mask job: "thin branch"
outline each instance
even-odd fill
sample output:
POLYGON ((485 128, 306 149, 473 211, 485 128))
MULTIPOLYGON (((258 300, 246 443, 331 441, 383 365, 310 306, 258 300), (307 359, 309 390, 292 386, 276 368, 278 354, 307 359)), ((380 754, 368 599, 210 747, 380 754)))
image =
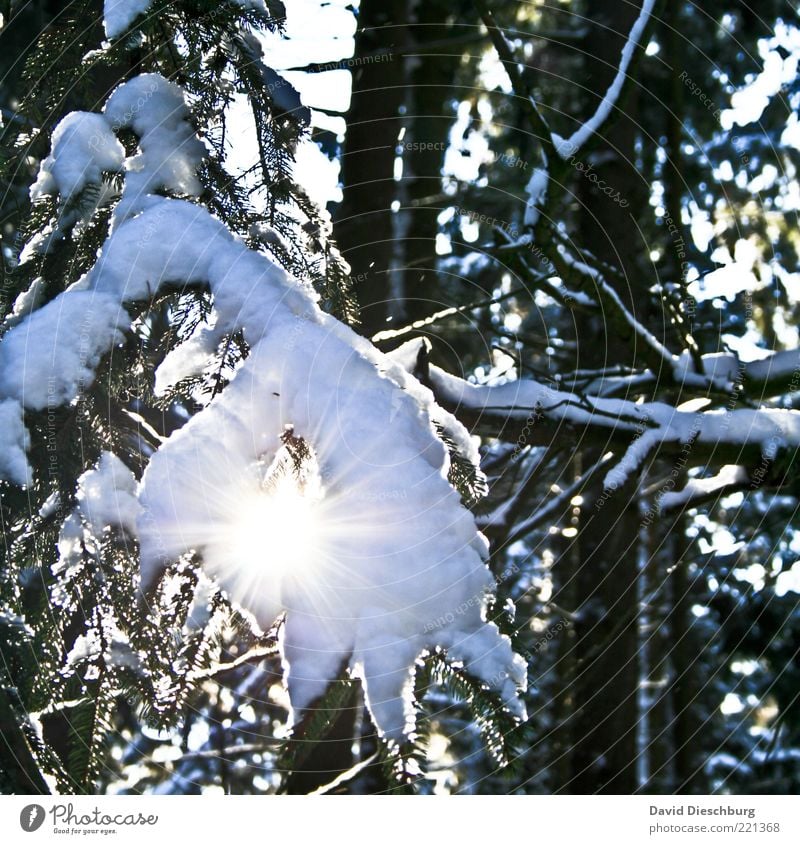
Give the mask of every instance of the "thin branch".
POLYGON ((193 681, 212 678, 217 676, 225 672, 233 670, 247 663, 259 662, 268 657, 279 655, 278 645, 260 648, 255 648, 247 652, 228 663, 221 663, 211 668, 196 672, 190 675, 189 679, 193 681))
POLYGON ((335 779, 311 792, 309 792, 309 796, 314 795, 321 795, 329 793, 337 787, 353 779, 366 768, 378 759, 378 752, 376 751, 371 755, 337 776, 335 779))
POLYGON ((177 758, 171 763, 176 767, 186 762, 203 759, 231 759, 241 756, 247 756, 259 753, 273 753, 282 746, 283 742, 276 739, 272 742, 264 742, 235 745, 226 748, 192 751, 188 752, 177 758))
POLYGON ((520 295, 526 292, 526 288, 520 288, 502 295, 488 299, 484 299, 465 305, 447 308, 407 325, 397 329, 388 329, 380 331, 371 337, 371 342, 377 343, 398 338, 422 329, 455 315, 490 306, 520 295))
POLYGON ((604 307, 604 311, 621 336, 634 336, 642 342, 636 345, 642 359, 657 376, 666 371, 672 378, 677 358, 650 332, 645 328, 625 306, 616 290, 607 282, 599 270, 573 258, 565 249, 554 249, 550 257, 563 279, 577 278, 577 287, 581 290, 586 289, 597 295, 604 307))
POLYGON ((584 489, 605 466, 611 458, 608 454, 559 494, 553 501, 538 509, 536 513, 521 523, 515 526, 513 531, 509 535, 505 543, 508 546, 523 538, 541 525, 551 520, 551 516, 566 506, 569 502, 580 490, 584 489))

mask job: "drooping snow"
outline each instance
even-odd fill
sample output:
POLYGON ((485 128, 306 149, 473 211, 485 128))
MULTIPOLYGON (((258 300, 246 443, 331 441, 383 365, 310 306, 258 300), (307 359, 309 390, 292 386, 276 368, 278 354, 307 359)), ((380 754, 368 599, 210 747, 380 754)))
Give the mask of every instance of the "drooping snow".
POLYGON ((200 550, 206 568, 239 603, 253 611, 262 626, 269 626, 281 610, 288 611, 284 646, 291 702, 300 710, 317 697, 345 663, 364 676, 368 703, 380 729, 397 739, 405 728, 410 707, 408 682, 418 655, 439 646, 502 694, 508 706, 516 708, 516 685, 523 682, 523 665, 513 657, 508 640, 481 619, 493 581, 484 563, 485 548, 472 519, 445 478, 446 454, 411 398, 375 374, 373 366, 318 323, 290 316, 275 321, 222 396, 172 437, 153 458, 145 473, 141 496, 149 527, 141 534, 143 577, 149 582, 164 563, 192 548, 200 550), (265 534, 262 555, 231 560, 243 506, 258 499, 264 464, 269 465, 281 445, 280 436, 286 425, 313 445, 324 482, 325 496, 314 504, 317 536, 305 578, 269 559, 281 544, 265 534))
POLYGON ((92 291, 73 289, 67 291, 38 310, 9 330, 0 342, 0 397, 14 398, 27 409, 40 410, 65 404, 77 398, 81 391, 92 384, 100 358, 124 338, 122 330, 130 326, 130 319, 121 304, 118 296, 92 291))
MULTIPOLYGON (((128 82, 112 95, 104 114, 112 127, 131 126, 140 137, 140 154, 127 163, 123 207, 93 269, 70 289, 8 331, 0 346, 0 395, 34 409, 73 400, 92 378, 101 356, 119 342, 127 317, 124 304, 145 300, 167 285, 204 284, 211 290, 219 332, 241 329, 252 351, 224 392, 160 447, 146 469, 136 505, 130 472, 110 453, 79 480, 79 512, 96 532, 110 524, 132 529, 137 507, 143 583, 148 584, 177 556, 191 549, 200 553, 205 570, 266 627, 285 611, 282 648, 292 706, 300 714, 345 667, 362 680, 372 717, 383 735, 399 740, 413 729, 412 679, 418 657, 437 648, 499 694, 512 713, 525 714, 516 693, 525 686, 525 663, 484 613, 494 583, 485 562, 487 545, 447 478, 450 458, 433 425, 440 423, 473 460, 478 452, 467 431, 399 364, 319 309, 315 293, 264 255, 251 250, 199 204, 152 195, 157 188, 191 194, 202 146, 190 132, 182 92, 160 77, 144 76, 128 82), (313 452, 315 470, 304 482, 277 473, 288 436, 301 439, 313 452)), ((65 562, 78 546, 67 530, 63 537, 65 562)))
POLYGON ((140 153, 125 163, 127 174, 123 196, 115 212, 116 219, 122 219, 138 210, 144 197, 160 188, 180 194, 198 196, 201 189, 196 174, 197 167, 206 155, 205 146, 196 136, 188 121, 189 113, 181 88, 157 74, 141 74, 116 88, 105 107, 104 115, 109 127, 115 131, 131 126, 139 137, 140 153))

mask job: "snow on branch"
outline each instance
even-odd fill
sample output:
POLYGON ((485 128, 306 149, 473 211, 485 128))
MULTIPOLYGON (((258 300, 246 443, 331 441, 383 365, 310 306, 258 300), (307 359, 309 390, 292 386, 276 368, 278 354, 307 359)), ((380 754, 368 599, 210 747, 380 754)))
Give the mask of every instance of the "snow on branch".
MULTIPOLYGON (((486 563, 488 544, 447 478, 450 462, 438 428, 476 465, 479 457, 468 431, 406 369, 320 309, 315 292, 262 253, 251 250, 201 205, 154 192, 196 194, 201 145, 190 129, 183 91, 158 75, 148 74, 123 83, 110 97, 102 118, 112 131, 129 125, 139 137, 139 153, 124 162, 126 184, 107 239, 92 270, 60 295, 8 329, 0 344, 0 410, 6 423, 0 468, 6 480, 29 482, 22 409, 38 410, 72 402, 92 384, 100 360, 123 340, 132 323, 125 306, 149 302, 158 291, 195 285, 210 291, 218 331, 241 330, 251 352, 225 390, 159 447, 146 467, 135 501, 129 473, 109 452, 83 479, 86 516, 97 530, 106 521, 131 527, 136 512, 143 585, 152 584, 170 563, 189 551, 199 553, 205 570, 266 629, 287 613, 280 644, 293 711, 299 716, 346 666, 363 682, 368 707, 381 734, 399 742, 414 729, 413 683, 416 663, 423 654, 440 651, 496 693, 514 715, 525 717, 518 693, 526 684, 525 662, 485 614, 494 582, 486 563), (107 494, 113 484, 120 485, 123 497, 107 494)), ((85 166, 94 144, 84 133, 76 157, 90 178, 98 177, 103 165, 85 166)), ((51 175, 69 171, 57 145, 47 166, 51 175)))
MULTIPOLYGON (((107 37, 113 39, 123 36, 135 21, 148 12, 154 0, 104 0, 104 26, 107 37)), ((267 8, 264 0, 231 0, 236 4, 246 9, 253 9, 267 14, 267 8)))
MULTIPOLYGON (((768 408, 696 411, 683 411, 663 402, 634 403, 626 400, 589 396, 561 390, 530 378, 494 386, 476 385, 430 364, 426 377, 438 401, 474 426, 479 426, 502 438, 515 437, 523 429, 527 444, 548 444, 558 437, 569 437, 572 442, 587 441, 619 451, 631 450, 606 478, 606 486, 622 484, 636 473, 645 461, 659 455, 687 455, 686 466, 705 466, 729 463, 756 465, 761 461, 774 462, 784 453, 789 460, 800 450, 800 411, 768 408)), ((410 341, 397 352, 405 360, 414 356, 406 347, 420 341, 410 341)))
POLYGON ((565 160, 570 156, 576 154, 609 117, 619 98, 628 74, 629 68, 637 47, 652 14, 656 0, 644 0, 640 13, 633 25, 621 53, 620 63, 614 79, 592 117, 567 139, 555 134, 552 139, 560 157, 565 160))
POLYGON ((660 374, 663 370, 672 371, 676 358, 652 333, 645 328, 625 306, 616 290, 606 281, 600 271, 572 257, 564 247, 559 246, 554 260, 566 280, 576 277, 579 290, 587 288, 598 297, 604 307, 604 313, 619 331, 622 336, 635 336, 640 342, 641 355, 655 373, 660 374))
POLYGON ((674 509, 694 506, 702 502, 736 490, 750 483, 750 475, 743 466, 728 464, 723 466, 717 474, 708 478, 690 478, 682 490, 675 492, 671 491, 664 493, 660 500, 660 511, 664 512, 674 509))
MULTIPOLYGON (((679 355, 674 354, 645 327, 626 306, 619 294, 606 279, 599 269, 573 257, 560 243, 550 254, 553 263, 565 282, 572 282, 580 291, 592 293, 602 305, 603 314, 612 329, 621 337, 632 337, 636 342, 636 351, 657 381, 665 377, 671 382, 684 387, 729 394, 737 384, 742 384, 751 394, 760 398, 800 390, 800 350, 777 353, 761 361, 741 363, 736 355, 731 353, 704 354, 700 358, 701 372, 690 351, 685 350, 679 355)), ((608 388, 608 380, 600 378, 608 388)), ((622 382, 630 385, 630 378, 622 382)))

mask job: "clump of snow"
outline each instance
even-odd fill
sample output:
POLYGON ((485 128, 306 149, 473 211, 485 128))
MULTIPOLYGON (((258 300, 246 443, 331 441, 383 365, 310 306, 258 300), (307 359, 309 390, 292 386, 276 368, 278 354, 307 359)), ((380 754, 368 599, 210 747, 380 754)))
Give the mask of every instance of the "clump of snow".
POLYGON ((265 245, 271 248, 276 246, 290 254, 291 249, 288 243, 282 235, 274 228, 263 222, 256 222, 251 225, 249 232, 251 236, 257 239, 265 245))
POLYGON ((146 513, 140 530, 143 580, 151 583, 166 562, 193 548, 201 553, 205 567, 238 602, 253 612, 262 627, 269 627, 281 611, 288 612, 283 645, 291 703, 298 713, 319 696, 345 663, 364 680, 368 705, 378 727, 392 739, 406 734, 413 709, 410 682, 417 657, 439 647, 498 692, 513 711, 521 713, 516 689, 524 683, 524 662, 512 653, 509 640, 483 618, 493 581, 484 561, 487 546, 446 478, 447 454, 414 402, 323 325, 288 315, 276 318, 221 397, 179 431, 155 454, 145 472, 140 497, 146 513), (281 565, 282 542, 270 534, 269 500, 262 488, 262 468, 276 457, 286 425, 313 446, 323 479, 324 496, 313 504, 308 525, 286 526, 313 533, 315 539, 301 570, 281 565), (256 553, 232 556, 242 524, 241 511, 263 503, 264 536, 259 535, 256 553))
MULTIPOLYGON (((64 671, 67 676, 86 663, 95 663, 102 656, 107 665, 119 667, 138 667, 139 661, 124 633, 107 617, 102 620, 102 636, 100 629, 93 627, 78 636, 67 656, 64 671), (104 638, 108 649, 103 652, 104 638)), ((90 667, 85 676, 87 680, 96 676, 97 669, 90 667)))
POLYGON ((201 188, 195 171, 206 154, 205 146, 196 136, 189 122, 189 111, 181 88, 158 74, 141 74, 122 84, 113 92, 104 109, 105 119, 114 131, 130 126, 139 137, 140 153, 126 162, 125 191, 114 216, 119 219, 138 211, 143 197, 161 188, 180 194, 198 196, 201 188))
POLYGON ((45 282, 41 277, 37 277, 31 284, 29 288, 18 295, 15 300, 12 312, 5 320, 5 325, 9 326, 19 322, 21 318, 28 315, 39 306, 44 293, 45 282))
POLYGON ((529 227, 535 227, 540 217, 540 208, 546 197, 548 182, 548 175, 547 171, 541 168, 535 168, 531 177, 526 187, 526 192, 529 197, 527 203, 524 218, 525 225, 529 227))
POLYGON ((104 25, 106 36, 111 39, 116 38, 124 34, 138 17, 148 11, 153 0, 104 0, 104 25))
POLYGON ((194 591, 191 605, 187 614, 186 625, 190 630, 204 630, 212 617, 211 609, 212 599, 218 591, 217 584, 210 578, 201 573, 194 591))
MULTIPOLYGON (((320 309, 314 292, 263 254, 251 250, 201 205, 152 195, 158 188, 193 193, 203 146, 190 132, 182 91, 159 76, 145 75, 124 84, 112 95, 104 114, 111 126, 130 125, 140 137, 140 156, 128 163, 121 212, 94 268, 78 283, 8 332, 0 345, 0 394, 35 409, 72 400, 91 379, 101 355, 119 341, 127 301, 146 300, 165 285, 205 284, 213 296, 218 332, 241 329, 252 351, 225 391, 156 450, 145 472, 139 494, 138 526, 143 584, 151 583, 171 560, 191 549, 200 553, 206 571, 266 627, 286 611, 282 647, 292 705, 298 715, 317 698, 345 665, 364 682, 367 702, 379 731, 400 741, 413 727, 412 677, 418 657, 437 648, 498 693, 512 713, 525 715, 517 694, 525 685, 525 663, 484 613, 494 581, 486 564, 487 544, 447 478, 450 458, 433 425, 439 420, 472 460, 478 457, 467 431, 434 403, 432 395, 397 363, 320 309), (279 474, 287 434, 305 441, 315 458, 304 482, 279 474)), ((132 474, 109 452, 79 480, 79 513, 96 532, 111 523, 132 530, 137 511, 132 474)), ((70 528, 63 536, 65 563, 78 552, 80 540, 70 528)))
POLYGON ((220 332, 209 326, 201 326, 185 341, 170 351, 155 371, 154 395, 163 396, 181 381, 187 378, 199 375, 214 360, 213 353, 221 338, 220 332))
POLYGON ((96 467, 82 474, 78 480, 77 502, 79 511, 91 528, 93 534, 99 536, 106 527, 116 526, 124 528, 130 535, 135 535, 137 519, 141 510, 137 497, 137 482, 134 475, 118 457, 111 452, 103 451, 96 467))
POLYGON ((91 628, 84 634, 79 635, 76 639, 67 657, 66 664, 66 668, 73 670, 82 664, 97 659, 100 655, 102 651, 102 644, 100 634, 97 629, 91 628))
POLYGON ((125 153, 124 149, 102 116, 94 113, 84 112, 72 112, 62 119, 54 130, 51 141, 51 153, 41 164, 38 177, 31 189, 31 199, 35 200, 45 195, 60 194, 63 200, 68 201, 75 197, 90 183, 101 184, 103 171, 117 172, 122 169, 125 153))
POLYGON ((92 291, 68 290, 8 331, 0 344, 0 397, 14 398, 28 409, 41 410, 70 402, 93 382, 95 370, 102 356, 123 339, 122 329, 130 327, 130 320, 117 296, 92 291))
POLYGON ((22 486, 30 484, 32 479, 31 471, 27 459, 27 453, 30 443, 29 435, 24 424, 23 409, 20 403, 14 399, 0 400, 0 477, 22 486))
MULTIPOLYGON (((51 568, 53 574, 58 577, 70 572, 81 564, 83 553, 83 547, 84 531, 79 514, 73 511, 65 520, 61 527, 57 544, 58 558, 51 568)), ((59 605, 64 602, 67 594, 57 588, 53 595, 59 605)))
POLYGON ((51 493, 39 509, 39 516, 44 519, 48 518, 57 512, 61 504, 61 498, 59 492, 57 491, 51 493))

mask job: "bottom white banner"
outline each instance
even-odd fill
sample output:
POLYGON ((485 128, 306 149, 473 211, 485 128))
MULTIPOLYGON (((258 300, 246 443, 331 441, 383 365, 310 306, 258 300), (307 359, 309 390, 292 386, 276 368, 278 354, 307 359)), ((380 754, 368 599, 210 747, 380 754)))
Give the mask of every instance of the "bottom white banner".
POLYGON ((503 796, 441 797, 228 797, 215 795, 191 797, 0 797, 0 839, 4 842, 30 842, 93 837, 116 841, 194 839, 204 844, 218 839, 228 844, 231 835, 249 834, 261 841, 317 841, 380 842, 407 842, 411 836, 427 840, 439 834, 452 840, 462 836, 468 841, 511 835, 523 841, 610 842, 617 844, 678 841, 713 842, 800 842, 800 798, 792 796, 669 797, 503 796))

